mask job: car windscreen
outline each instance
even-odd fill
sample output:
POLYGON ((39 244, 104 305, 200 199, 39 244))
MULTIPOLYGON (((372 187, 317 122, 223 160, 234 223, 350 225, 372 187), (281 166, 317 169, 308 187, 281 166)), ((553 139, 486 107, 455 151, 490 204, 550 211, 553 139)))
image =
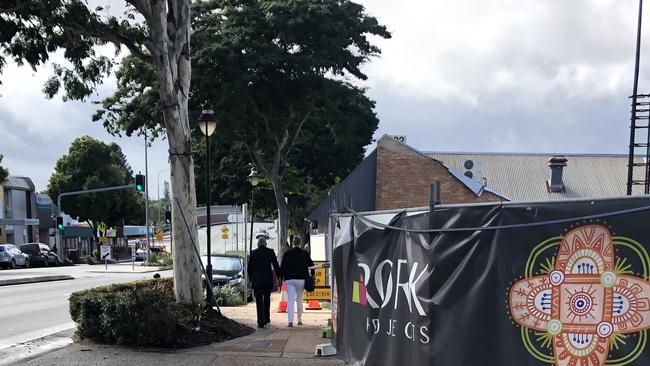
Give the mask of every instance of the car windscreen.
POLYGON ((24 244, 20 246, 20 250, 25 253, 30 254, 34 254, 38 252, 39 250, 39 245, 37 244, 24 244))
MULTIPOLYGON (((211 263, 214 271, 242 271, 242 265, 240 259, 236 257, 211 257, 211 263)), ((207 262, 207 257, 202 257, 202 262, 205 263, 207 262)))

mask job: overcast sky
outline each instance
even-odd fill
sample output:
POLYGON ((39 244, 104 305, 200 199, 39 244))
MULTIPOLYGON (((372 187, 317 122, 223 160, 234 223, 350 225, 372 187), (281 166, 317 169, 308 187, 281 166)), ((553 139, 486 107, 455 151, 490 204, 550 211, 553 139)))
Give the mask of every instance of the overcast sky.
MULTIPOLYGON (((629 136, 629 97, 632 88, 634 48, 638 0, 489 0, 399 0, 362 0, 368 11, 389 28, 394 37, 388 40, 377 40, 384 53, 365 67, 369 80, 362 84, 376 102, 380 123, 376 138, 386 133, 406 135, 408 144, 425 151, 480 151, 626 153, 629 136)), ((144 145, 141 138, 113 138, 105 132, 101 124, 91 122, 93 104, 46 99, 40 91, 51 71, 46 67, 35 73, 30 69, 10 65, 4 72, 0 89, 0 152, 5 158, 2 164, 10 169, 11 174, 31 177, 39 191, 44 189, 56 161, 66 151, 74 138, 87 134, 108 142, 115 141, 122 147, 134 171, 144 171, 144 145)), ((150 149, 149 162, 150 192, 155 198, 157 180, 168 180, 166 141, 160 141, 150 149)), ((650 19, 644 27, 640 93, 650 93, 650 19)), ((94 100, 100 99, 114 88, 114 81, 109 81, 94 100)))

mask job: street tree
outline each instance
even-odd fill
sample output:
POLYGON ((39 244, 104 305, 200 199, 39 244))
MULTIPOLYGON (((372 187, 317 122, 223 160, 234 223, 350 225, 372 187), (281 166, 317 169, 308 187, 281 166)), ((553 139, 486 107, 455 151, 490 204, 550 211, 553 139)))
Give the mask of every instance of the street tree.
MULTIPOLYGON (((325 121, 329 108, 336 107, 350 110, 361 108, 361 104, 349 106, 345 101, 350 102, 349 94, 357 96, 359 102, 365 97, 363 91, 343 79, 366 79, 366 75, 360 70, 362 64, 381 51, 370 42, 369 36, 390 37, 388 31, 373 17, 367 15, 361 5, 345 0, 208 0, 195 3, 193 9, 193 65, 191 118, 195 120, 203 106, 215 107, 222 123, 218 133, 227 139, 243 143, 251 159, 272 186, 280 224, 279 243, 286 243, 289 214, 283 178, 290 161, 290 155, 299 142, 304 130, 325 121)), ((157 81, 145 75, 146 67, 136 56, 124 60, 122 65, 118 93, 104 102, 103 108, 94 116, 98 120, 103 120, 109 131, 135 131, 143 119, 124 112, 139 110, 144 115, 160 110, 148 104, 157 87, 157 81)), ((365 98, 365 108, 373 103, 365 98)), ((283 253, 285 245, 280 245, 279 254, 283 253)))
MULTIPOLYGON (((134 179, 132 171, 120 147, 115 142, 110 145, 89 136, 84 136, 74 140, 71 145, 67 154, 63 155, 56 163, 54 171, 49 180, 46 192, 55 201, 60 193, 133 184, 134 179)), ((79 195, 62 198, 62 210, 73 217, 77 217, 88 224, 96 237, 98 223, 103 222, 111 226, 115 226, 124 222, 128 224, 141 223, 144 210, 144 203, 142 197, 133 190, 118 190, 112 191, 79 195)))
POLYGON ((338 96, 342 89, 350 89, 354 87, 338 78, 367 79, 360 68, 363 63, 381 51, 368 40, 370 35, 388 38, 390 34, 374 17, 368 16, 362 6, 351 1, 327 0, 323 1, 305 0, 286 1, 276 0, 202 1, 195 9, 196 43, 211 46, 195 50, 195 72, 194 87, 196 100, 216 104, 227 131, 232 131, 236 138, 245 142, 251 158, 273 187, 279 222, 279 256, 285 251, 289 217, 289 212, 283 178, 289 162, 289 156, 307 125, 321 123, 330 98, 338 96))
MULTIPOLYGON (((6 180, 9 175, 9 171, 1 166, 0 167, 0 184, 1 184, 6 180)), ((0 155, 0 163, 1 163, 3 159, 3 155, 1 153, 0 155)))
MULTIPOLYGON (((91 95, 106 76, 112 73, 115 58, 98 53, 98 46, 114 44, 117 52, 126 51, 154 69, 160 110, 156 115, 162 118, 147 123, 162 122, 169 146, 172 195, 178 204, 173 205, 174 267, 174 288, 177 300, 187 305, 199 305, 202 301, 202 290, 198 259, 195 255, 193 246, 198 236, 194 182, 194 166, 192 158, 188 105, 191 72, 190 59, 190 0, 123 0, 124 11, 117 15, 101 7, 91 8, 86 0, 3 0, 0 5, 0 46, 8 57, 18 63, 35 67, 48 61, 52 53, 62 50, 63 63, 54 65, 54 74, 44 87, 44 92, 51 97, 62 91, 64 99, 84 99, 91 95)), ((0 67, 5 64, 5 57, 0 55, 0 67)))

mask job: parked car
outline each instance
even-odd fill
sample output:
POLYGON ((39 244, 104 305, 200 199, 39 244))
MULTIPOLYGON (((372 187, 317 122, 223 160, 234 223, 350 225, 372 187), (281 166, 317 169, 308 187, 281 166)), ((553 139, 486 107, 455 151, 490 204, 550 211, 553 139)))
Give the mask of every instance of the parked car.
MULTIPOLYGON (((135 253, 135 261, 143 261, 146 259, 147 253, 147 249, 138 248, 135 253)), ((150 254, 156 254, 162 252, 162 248, 151 247, 153 248, 149 248, 150 254)))
POLYGON ((255 236, 256 240, 257 239, 263 238, 267 240, 270 239, 270 236, 267 230, 265 229, 259 229, 255 236))
POLYGON ((50 266, 48 265, 59 266, 59 258, 56 253, 52 252, 49 247, 45 244, 41 243, 28 243, 20 245, 20 250, 24 253, 26 253, 29 257, 30 264, 35 265, 50 266))
POLYGON ((14 269, 18 266, 21 266, 25 268, 29 267, 30 263, 28 255, 24 253, 13 244, 0 244, 0 267, 5 268, 10 268, 14 269))
MULTIPOLYGON (((247 291, 246 299, 252 298, 252 290, 249 282, 248 286, 245 286, 244 273, 244 259, 239 256, 217 255, 212 255, 211 259, 213 279, 213 286, 220 286, 229 285, 235 288, 243 295, 246 287, 247 291)), ((207 256, 202 256, 201 260, 205 267, 207 263, 207 256)), ((206 283, 204 276, 203 277, 203 282, 206 283)))

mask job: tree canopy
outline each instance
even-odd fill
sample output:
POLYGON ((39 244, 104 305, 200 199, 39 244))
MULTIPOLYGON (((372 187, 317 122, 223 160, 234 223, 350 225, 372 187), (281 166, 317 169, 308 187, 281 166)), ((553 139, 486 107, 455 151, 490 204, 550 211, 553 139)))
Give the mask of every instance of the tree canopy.
POLYGON ((52 53, 61 50, 66 62, 53 65, 53 76, 42 89, 50 98, 61 91, 64 99, 84 99, 91 95, 103 78, 112 72, 115 58, 98 53, 98 46, 115 44, 116 54, 123 49, 128 49, 130 55, 149 65, 155 72, 160 112, 168 141, 172 194, 174 198, 173 221, 174 290, 178 301, 191 306, 200 304, 203 299, 200 274, 200 259, 194 254, 198 235, 196 220, 196 203, 188 108, 191 69, 190 60, 190 0, 125 0, 122 14, 106 13, 102 7, 91 8, 86 0, 3 0, 0 5, 0 48, 4 51, 0 56, 0 69, 6 64, 5 56, 20 64, 26 64, 35 67, 48 61, 52 53), (188 224, 182 224, 184 217, 189 217, 188 224))
MULTIPOLYGON (((1 184, 6 180, 9 175, 9 171, 1 166, 0 167, 0 184, 1 184)), ((3 155, 0 154, 0 163, 1 163, 3 159, 3 155)))
MULTIPOLYGON (((57 162, 53 173, 49 180, 46 193, 55 201, 60 193, 133 184, 134 178, 132 171, 120 147, 116 143, 106 144, 87 135, 74 140, 71 145, 67 154, 63 155, 57 162)), ((62 198, 62 211, 89 223, 94 230, 99 222, 104 222, 111 226, 126 224, 143 224, 144 202, 142 196, 133 190, 124 190, 87 194, 62 198)))
MULTIPOLYGON (((363 153, 363 147, 369 143, 378 122, 372 109, 375 104, 365 96, 364 91, 345 80, 367 78, 360 68, 363 63, 380 52, 371 42, 369 36, 390 37, 386 29, 360 5, 350 1, 318 0, 211 0, 195 3, 193 7, 193 69, 190 112, 191 119, 195 120, 203 106, 214 107, 222 124, 218 133, 227 141, 235 141, 234 148, 244 147, 253 162, 272 185, 281 225, 281 238, 285 238, 289 215, 283 178, 288 167, 300 162, 293 170, 306 181, 313 170, 316 183, 325 186, 350 169, 348 164, 337 164, 347 156, 354 163, 363 153), (291 158, 292 152, 305 158, 291 158), (335 154, 341 158, 325 161, 335 154)), ((103 108, 94 117, 102 121, 109 131, 131 133, 159 111, 152 98, 158 85, 145 65, 135 56, 124 60, 120 69, 118 93, 103 102, 103 108)), ((235 180, 241 182, 246 175, 237 172, 235 180)))

